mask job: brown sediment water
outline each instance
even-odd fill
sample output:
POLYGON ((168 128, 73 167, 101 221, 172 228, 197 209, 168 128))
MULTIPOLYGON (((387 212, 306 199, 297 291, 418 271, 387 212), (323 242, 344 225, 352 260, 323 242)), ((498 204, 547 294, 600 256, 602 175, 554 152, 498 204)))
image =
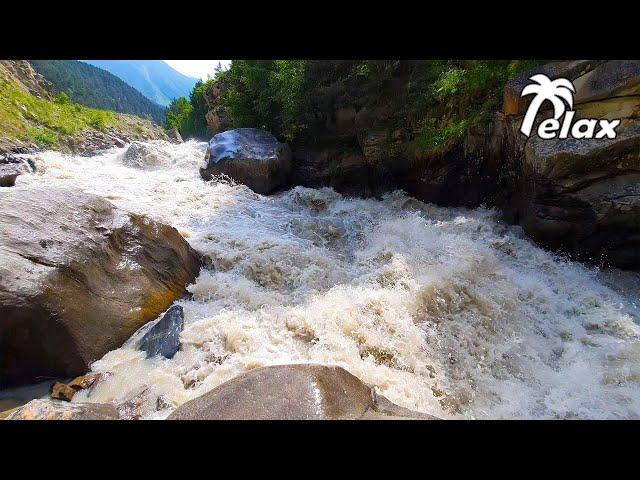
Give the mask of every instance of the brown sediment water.
POLYGON ((19 177, 15 188, 29 185, 74 187, 103 196, 124 209, 148 215, 174 226, 208 261, 190 290, 191 299, 177 301, 185 310, 185 328, 181 335, 182 349, 171 359, 148 359, 134 346, 138 335, 94 363, 91 369, 109 374, 91 390, 77 393, 72 401, 120 402, 145 389, 163 398, 163 409, 150 401, 142 418, 164 418, 177 406, 250 369, 266 365, 309 362, 340 365, 398 405, 445 418, 640 418, 640 293, 632 291, 638 281, 637 273, 602 272, 537 248, 518 228, 502 224, 494 210, 443 208, 419 202, 399 191, 386 195, 382 200, 345 198, 331 189, 297 188, 268 197, 255 194, 245 187, 222 181, 204 182, 197 171, 204 158, 205 144, 192 141, 177 145, 153 141, 154 162, 123 163, 124 149, 113 149, 91 158, 44 152, 34 157, 38 173, 19 177))

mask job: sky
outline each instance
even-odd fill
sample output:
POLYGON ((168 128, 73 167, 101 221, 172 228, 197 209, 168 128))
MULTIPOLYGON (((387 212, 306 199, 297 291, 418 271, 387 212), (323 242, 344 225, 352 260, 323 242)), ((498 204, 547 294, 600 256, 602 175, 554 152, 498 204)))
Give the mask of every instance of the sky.
POLYGON ((221 62, 224 68, 228 68, 231 60, 163 60, 176 70, 188 76, 205 80, 207 79, 207 75, 213 76, 214 70, 218 63, 221 62))

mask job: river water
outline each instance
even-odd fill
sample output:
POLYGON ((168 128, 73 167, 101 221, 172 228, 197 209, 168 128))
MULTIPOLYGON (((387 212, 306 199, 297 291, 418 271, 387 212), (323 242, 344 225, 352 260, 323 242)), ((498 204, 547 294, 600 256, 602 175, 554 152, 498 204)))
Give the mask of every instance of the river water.
POLYGON ((209 260, 189 289, 191 299, 178 301, 186 313, 181 349, 173 359, 148 359, 134 347, 136 337, 94 363, 91 370, 109 374, 94 389, 76 394, 73 401, 120 402, 138 396, 143 418, 164 418, 179 405, 254 367, 276 364, 310 362, 340 365, 399 405, 444 418, 640 418, 640 297, 638 275, 616 270, 601 271, 562 258, 538 248, 523 235, 520 228, 501 223, 495 210, 444 208, 420 202, 397 190, 380 200, 346 198, 330 189, 296 188, 267 198, 228 182, 205 182, 198 176, 206 145, 192 141, 177 145, 160 141, 147 144, 158 154, 132 163, 124 160, 124 149, 115 148, 91 158, 45 152, 35 156, 38 174, 20 176, 14 189, 26 185, 78 188, 105 197, 121 208, 148 215, 176 227, 191 245, 209 260))

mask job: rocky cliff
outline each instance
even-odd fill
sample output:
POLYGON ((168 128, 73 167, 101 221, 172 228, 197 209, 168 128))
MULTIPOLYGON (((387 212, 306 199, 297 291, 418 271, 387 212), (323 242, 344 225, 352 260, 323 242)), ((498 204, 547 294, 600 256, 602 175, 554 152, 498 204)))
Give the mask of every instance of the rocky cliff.
MULTIPOLYGON (((419 106, 424 94, 414 86, 425 78, 418 76, 419 62, 386 62, 385 69, 376 76, 353 75, 354 62, 316 62, 305 95, 306 109, 305 132, 292 139, 293 169, 289 184, 316 187, 328 185, 344 193, 366 196, 377 195, 396 188, 402 188, 419 199, 443 205, 475 207, 483 204, 501 209, 507 221, 520 224, 533 239, 548 248, 570 253, 577 259, 629 268, 640 268, 640 183, 640 139, 638 135, 640 104, 640 61, 581 60, 548 63, 517 74, 504 87, 501 101, 493 101, 497 75, 486 66, 485 71, 471 62, 469 69, 489 78, 472 86, 463 98, 451 70, 444 73, 457 89, 445 84, 434 92, 446 91, 441 100, 426 107, 419 106), (534 135, 529 139, 518 131, 529 100, 519 95, 534 73, 544 73, 551 78, 566 77, 574 82, 576 118, 622 119, 618 138, 611 140, 541 140, 534 135), (479 87, 488 84, 494 89, 479 87)), ((223 105, 224 81, 210 87, 205 98, 210 108, 206 118, 213 133, 229 129, 232 123, 223 105)))

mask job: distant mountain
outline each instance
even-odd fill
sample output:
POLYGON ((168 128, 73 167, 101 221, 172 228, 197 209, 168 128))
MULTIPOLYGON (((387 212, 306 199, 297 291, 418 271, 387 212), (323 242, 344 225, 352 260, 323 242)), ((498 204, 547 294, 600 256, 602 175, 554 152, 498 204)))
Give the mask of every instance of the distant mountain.
POLYGON ((57 91, 67 93, 72 101, 89 107, 116 111, 122 113, 128 113, 151 119, 159 124, 165 120, 165 108, 149 99, 116 76, 104 70, 88 64, 73 60, 31 60, 30 62, 34 69, 53 85, 57 91))
POLYGON ((175 70, 162 60, 83 60, 85 62, 108 71, 138 90, 151 100, 161 105, 166 106, 175 98, 182 96, 188 97, 198 79, 186 76, 175 70))

